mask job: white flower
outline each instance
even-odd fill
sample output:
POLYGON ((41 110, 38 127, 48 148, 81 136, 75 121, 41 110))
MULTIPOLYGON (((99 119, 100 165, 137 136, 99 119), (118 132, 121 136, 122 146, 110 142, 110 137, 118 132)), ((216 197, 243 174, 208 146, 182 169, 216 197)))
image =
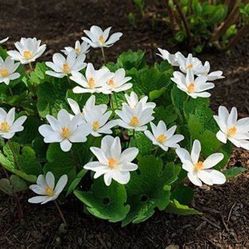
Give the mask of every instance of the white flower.
POLYGON ((153 108, 148 108, 144 109, 142 103, 140 102, 139 101, 135 108, 132 108, 128 105, 123 105, 122 110, 118 110, 117 109, 116 114, 121 118, 116 121, 118 125, 124 128, 129 129, 133 129, 137 131, 145 131, 147 128, 146 124, 147 124, 153 120, 154 118, 152 115, 154 111, 153 112, 153 108))
POLYGON ((66 57, 66 59, 62 54, 58 53, 55 53, 52 58, 53 62, 46 62, 46 66, 47 66, 53 70, 46 71, 46 74, 55 77, 60 78, 64 78, 62 77, 70 75, 74 72, 77 72, 81 70, 86 67, 86 63, 84 63, 85 58, 86 58, 85 54, 81 54, 78 57, 73 49, 66 57))
POLYGON ((90 110, 84 112, 84 118, 91 129, 91 134, 96 137, 101 136, 101 134, 112 134, 112 132, 111 128, 113 128, 117 124, 116 120, 112 120, 108 122, 109 119, 112 113, 112 111, 107 111, 106 113, 107 108, 107 105, 105 105, 105 107, 104 112, 98 111, 98 109, 94 109, 90 110))
POLYGON ((105 104, 95 105, 96 99, 94 95, 92 95, 86 102, 84 108, 81 110, 77 102, 74 100, 70 98, 67 99, 72 111, 75 115, 82 115, 82 118, 84 118, 84 115, 87 113, 92 111, 99 112, 102 114, 106 111, 106 106, 105 104))
POLYGON ((201 76, 199 75, 203 75, 207 77, 207 80, 211 81, 224 78, 223 73, 222 71, 215 71, 210 73, 210 64, 207 60, 204 64, 204 65, 201 64, 196 70, 196 75, 201 76))
POLYGON ((122 67, 121 69, 119 69, 114 73, 113 73, 111 78, 110 79, 109 78, 104 87, 103 92, 109 93, 116 92, 120 92, 125 91, 131 88, 132 88, 132 83, 129 83, 129 82, 131 79, 131 77, 125 77, 125 71, 122 67))
POLYGON ((168 148, 177 148, 181 147, 176 143, 178 143, 184 139, 184 136, 182 135, 174 135, 175 132, 177 127, 176 125, 171 127, 172 128, 168 129, 167 128, 166 124, 162 121, 159 121, 158 125, 156 126, 155 124, 151 123, 150 123, 152 131, 153 132, 151 132, 147 130, 144 132, 147 137, 151 140, 153 144, 161 147, 164 151, 168 151, 168 148))
POLYGON ((26 116, 22 116, 18 118, 15 121, 15 108, 9 109, 11 110, 7 113, 3 108, 0 108, 0 137, 7 139, 13 138, 12 137, 16 134, 14 133, 22 131, 24 130, 23 123, 25 122, 27 118, 26 116))
POLYGON ((74 88, 73 87, 73 92, 76 93, 98 93, 103 92, 103 88, 108 80, 112 77, 112 73, 105 67, 98 70, 95 70, 92 64, 88 62, 87 66, 85 76, 82 74, 78 72, 72 72, 72 76, 69 78, 73 81, 80 85, 74 88))
POLYGON ((199 76, 195 78, 192 70, 187 70, 187 72, 186 77, 183 73, 179 72, 174 72, 173 75, 174 76, 171 80, 176 83, 178 88, 186 93, 193 98, 201 97, 204 98, 210 97, 211 95, 210 93, 205 90, 213 89, 215 85, 213 83, 207 82, 207 77, 205 76, 199 76))
POLYGON ((29 188, 35 193, 39 195, 28 199, 29 204, 30 203, 35 203, 35 204, 39 203, 44 204, 50 201, 56 200, 65 187, 67 183, 68 179, 67 175, 64 175, 60 177, 55 187, 55 178, 52 172, 47 172, 46 176, 42 175, 39 175, 37 179, 37 184, 31 184, 29 188))
POLYGON ((223 160, 224 156, 222 153, 215 153, 209 156, 203 161, 199 160, 201 149, 201 145, 199 141, 195 140, 192 148, 191 155, 186 149, 180 148, 175 150, 180 159, 183 165, 182 164, 183 169, 187 171, 188 173, 187 175, 189 179, 194 185, 198 186, 202 186, 202 182, 208 185, 218 184, 222 184, 225 183, 226 179, 224 175, 225 174, 223 174, 217 170, 211 169, 213 167, 223 160))
POLYGON ((182 55, 181 53, 177 53, 176 58, 176 59, 179 64, 180 70, 185 73, 189 70, 192 70, 195 75, 197 71, 202 64, 200 60, 196 57, 193 57, 192 54, 188 54, 188 56, 187 58, 182 55))
POLYGON ((96 157, 97 157, 98 161, 88 162, 84 167, 85 169, 95 171, 94 177, 95 179, 104 174, 104 181, 107 186, 111 185, 112 179, 116 181, 121 184, 127 184, 130 179, 130 171, 134 171, 139 167, 135 164, 131 162, 135 159, 139 152, 136 147, 126 149, 122 153, 121 149, 121 145, 119 137, 105 136, 101 142, 101 148, 93 147, 89 148, 96 157))
POLYGON ((81 119, 80 115, 74 116, 73 119, 66 110, 63 109, 58 112, 57 119, 50 115, 47 115, 46 118, 48 120, 49 124, 40 125, 39 130, 40 134, 44 137, 44 143, 60 143, 60 146, 63 151, 66 152, 70 150, 72 146, 72 143, 78 143, 85 142, 87 138, 86 137, 90 132, 88 125, 84 124, 81 119))
POLYGON ((16 42, 15 45, 18 51, 14 50, 12 50, 8 51, 8 55, 12 57, 13 60, 19 61, 23 64, 27 64, 33 62, 39 57, 43 54, 46 49, 46 45, 45 44, 41 45, 41 40, 37 40, 37 38, 21 38, 20 42, 16 42))
POLYGON ((148 108, 150 108, 154 109, 156 106, 156 104, 152 102, 147 102, 148 98, 147 96, 142 97, 139 101, 137 94, 135 92, 131 92, 129 97, 128 93, 127 95, 126 93, 125 96, 127 103, 123 103, 123 105, 127 105, 128 102, 129 107, 133 109, 136 108, 137 104, 140 103, 142 104, 142 109, 144 110, 148 108))
POLYGON ((0 83, 3 82, 7 85, 8 85, 11 80, 14 80, 20 77, 20 74, 16 72, 15 72, 18 67, 21 64, 19 63, 14 63, 14 60, 10 59, 12 58, 8 56, 5 60, 5 62, 0 56, 0 83))
POLYGON ((82 37, 82 41, 83 40, 88 43, 94 48, 105 47, 109 47, 113 45, 116 41, 118 41, 123 34, 121 32, 113 33, 109 38, 109 32, 110 34, 111 27, 109 27, 103 31, 100 27, 94 25, 94 26, 91 27, 90 30, 84 30, 85 34, 89 37, 82 37))
POLYGON ((0 39, 0 44, 2 44, 6 42, 9 38, 10 37, 7 37, 5 38, 1 40, 0 39))
POLYGON ((61 51, 67 55, 72 51, 76 51, 75 52, 77 55, 78 56, 82 54, 87 54, 89 51, 90 46, 87 42, 83 41, 81 44, 80 41, 76 41, 75 43, 75 47, 74 48, 72 47, 65 47, 64 50, 61 51))
POLYGON ((220 129, 220 130, 216 135, 217 138, 223 143, 227 143, 227 139, 237 147, 240 147, 249 150, 249 118, 243 118, 237 121, 238 117, 237 110, 234 106, 229 114, 228 110, 225 106, 220 106, 218 112, 218 116, 215 115, 214 118, 218 125, 220 129))
POLYGON ((167 50, 159 48, 158 49, 160 53, 157 53, 157 55, 159 55, 163 60, 167 60, 169 64, 171 64, 173 66, 179 66, 179 64, 177 60, 177 56, 179 55, 184 57, 185 58, 180 52, 178 52, 174 54, 170 54, 167 50))

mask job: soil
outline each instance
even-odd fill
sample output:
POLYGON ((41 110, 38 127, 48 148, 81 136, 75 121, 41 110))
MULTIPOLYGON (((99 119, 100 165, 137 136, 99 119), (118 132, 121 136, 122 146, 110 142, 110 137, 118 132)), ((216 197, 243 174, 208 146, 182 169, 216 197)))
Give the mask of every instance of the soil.
MULTIPOLYGON (((122 229, 119 224, 113 224, 90 217, 83 213, 83 207, 73 198, 62 204, 62 208, 68 223, 68 227, 64 228, 53 203, 43 206, 31 205, 27 203, 27 192, 20 199, 24 214, 23 219, 18 219, 15 199, 0 193, 0 248, 26 248, 84 248, 95 249, 160 248, 249 248, 249 194, 249 173, 247 172, 221 186, 201 189, 196 188, 194 200, 192 205, 203 212, 205 216, 193 216, 187 217, 171 215, 160 212, 156 213, 150 220, 138 225, 130 225, 122 229)), ((73 45, 75 40, 81 38, 83 29, 88 29, 93 23, 105 27, 112 26, 114 31, 121 31, 125 34, 120 41, 107 51, 108 60, 114 60, 121 51, 142 49, 146 51, 146 55, 151 62, 157 60, 155 53, 157 47, 166 48, 173 52, 181 48, 169 42, 170 33, 168 27, 162 22, 153 27, 147 15, 143 19, 138 15, 136 27, 129 25, 127 15, 131 9, 130 1, 110 0, 52 0, 46 1, 26 0, 0 0, 0 38, 11 36, 6 46, 13 49, 13 42, 23 37, 37 37, 48 45, 47 51, 42 59, 48 60, 54 52, 58 51, 67 45, 73 45)), ((199 56, 203 60, 209 60, 213 70, 223 70, 226 78, 216 83, 216 87, 212 94, 212 106, 215 112, 220 103, 228 107, 237 106, 241 118, 249 114, 249 63, 249 35, 246 35, 231 51, 227 52, 208 51, 199 56)), ((249 169, 249 153, 242 150, 235 150, 231 159, 229 165, 241 165, 249 169)), ((100 51, 94 50, 92 54, 90 60, 100 62, 100 51)))

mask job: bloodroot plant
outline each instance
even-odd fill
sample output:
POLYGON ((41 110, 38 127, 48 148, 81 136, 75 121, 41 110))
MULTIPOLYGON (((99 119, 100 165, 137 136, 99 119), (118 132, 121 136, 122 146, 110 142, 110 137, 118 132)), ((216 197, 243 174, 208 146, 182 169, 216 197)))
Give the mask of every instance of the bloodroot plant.
POLYGON ((67 47, 60 53, 55 53, 52 58, 52 62, 36 62, 47 47, 35 38, 24 38, 14 44, 17 50, 6 51, 3 47, 0 51, 0 163, 6 177, 0 180, 0 189, 8 194, 15 195, 29 187, 37 196, 32 197, 27 192, 27 200, 31 203, 43 204, 54 201, 65 224, 66 222, 59 205, 68 195, 73 195, 83 204, 82 211, 113 223, 121 221, 123 226, 132 223, 143 222, 153 215, 156 209, 183 215, 201 213, 190 205, 196 186, 224 184, 227 178, 243 172, 243 168, 226 169, 233 145, 249 150, 249 118, 238 119, 237 110, 234 106, 230 112, 223 106, 219 107, 218 115, 214 115, 209 106, 209 98, 217 80, 224 78, 221 71, 210 72, 210 62, 203 63, 198 59, 190 54, 186 57, 179 52, 172 54, 165 50, 159 49, 162 60, 152 66, 146 63, 145 55, 142 51, 121 53, 116 62, 106 63, 100 67, 88 61, 90 48, 101 49, 104 57, 104 48, 108 48, 120 39, 122 33, 110 34, 111 28, 104 29, 94 26, 84 33, 89 37, 83 37, 83 42, 76 41, 75 47, 67 47))

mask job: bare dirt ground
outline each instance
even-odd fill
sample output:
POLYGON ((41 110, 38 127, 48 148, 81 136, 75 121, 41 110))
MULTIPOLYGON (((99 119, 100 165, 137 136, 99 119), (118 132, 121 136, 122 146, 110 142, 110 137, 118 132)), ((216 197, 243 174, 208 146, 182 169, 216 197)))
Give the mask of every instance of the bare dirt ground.
MULTIPOLYGON (((184 248, 249 248, 249 194, 249 174, 247 172, 222 186, 202 189, 196 189, 193 205, 204 213, 204 216, 181 217, 162 213, 158 213, 148 221, 139 225, 130 225, 122 229, 119 224, 110 224, 86 215, 82 211, 82 206, 73 199, 67 201, 62 206, 69 225, 66 230, 60 227, 60 219, 52 203, 45 206, 32 206, 27 203, 27 193, 21 198, 24 214, 24 218, 20 221, 17 217, 16 204, 13 199, 0 193, 0 248, 33 248, 54 248, 123 249, 157 248, 164 249, 171 244, 184 248)), ((121 31, 125 34, 120 41, 107 51, 107 57, 113 61, 121 51, 131 49, 144 49, 149 60, 153 61, 157 59, 155 55, 157 47, 166 48, 173 52, 181 48, 169 43, 170 34, 166 25, 160 22, 152 29, 149 19, 138 20, 136 28, 131 27, 126 19, 130 8, 129 1, 112 0, 51 0, 47 1, 25 0, 0 0, 0 39, 10 35, 10 39, 7 43, 8 48, 13 48, 13 42, 23 37, 37 37, 48 45, 48 49, 43 59, 49 59, 54 52, 58 51, 67 45, 73 45, 75 40, 81 38, 83 29, 87 29, 94 24, 104 27, 113 26, 114 31, 121 31)), ((247 34, 232 51, 225 53, 220 53, 216 51, 207 51, 199 57, 209 60, 213 70, 223 70, 226 78, 218 83, 212 94, 212 107, 216 111, 218 106, 222 104, 228 107, 237 106, 241 117, 249 114, 248 104, 249 96, 249 37, 247 34)), ((249 169, 249 153, 242 150, 235 150, 229 165, 241 165, 249 169)), ((90 60, 100 62, 100 52, 95 50, 91 55, 90 60)))

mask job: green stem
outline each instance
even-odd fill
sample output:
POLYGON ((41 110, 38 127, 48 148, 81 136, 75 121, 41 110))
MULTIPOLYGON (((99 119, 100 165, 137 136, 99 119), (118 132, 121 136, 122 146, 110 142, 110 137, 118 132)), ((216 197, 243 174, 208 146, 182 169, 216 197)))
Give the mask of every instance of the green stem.
POLYGON ((106 59, 104 49, 105 48, 101 47, 101 50, 104 64, 106 64, 106 59))
POLYGON ((29 67, 31 71, 33 71, 33 67, 31 62, 29 62, 29 67))

